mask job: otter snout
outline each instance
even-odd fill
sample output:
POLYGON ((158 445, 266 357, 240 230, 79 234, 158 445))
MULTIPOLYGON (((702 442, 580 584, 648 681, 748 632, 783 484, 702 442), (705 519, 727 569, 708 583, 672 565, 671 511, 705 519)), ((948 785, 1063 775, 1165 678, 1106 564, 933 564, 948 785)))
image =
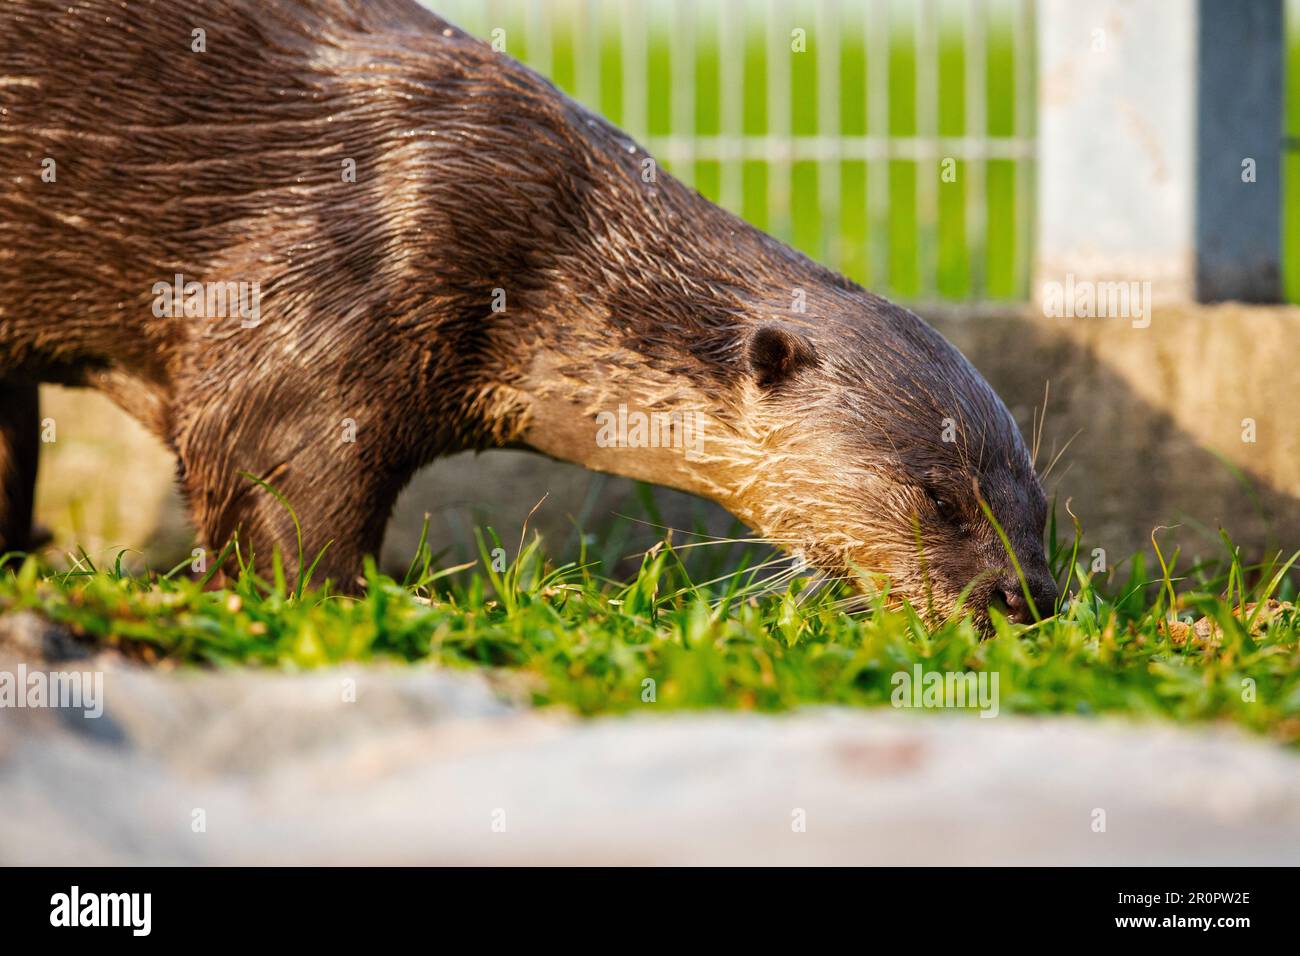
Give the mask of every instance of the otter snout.
MULTIPOLYGON (((996 606, 1012 623, 1027 624, 1033 623, 1034 615, 1026 598, 1025 591, 1017 577, 1011 576, 1000 581, 990 596, 990 606, 996 606)), ((1053 615, 1059 592, 1054 580, 1046 573, 1027 575, 1028 592, 1041 619, 1053 615)))

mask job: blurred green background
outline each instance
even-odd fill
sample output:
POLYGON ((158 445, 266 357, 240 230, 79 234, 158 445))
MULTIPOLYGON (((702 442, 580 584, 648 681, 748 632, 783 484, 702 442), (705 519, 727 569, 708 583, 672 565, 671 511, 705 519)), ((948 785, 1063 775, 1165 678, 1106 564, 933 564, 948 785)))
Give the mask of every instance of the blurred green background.
MULTIPOLYGON (((506 50, 643 142, 674 175, 758 226, 877 291, 914 303, 938 300, 1016 300, 1028 297, 1033 224, 1034 10, 1033 1, 800 0, 425 0, 443 16, 490 42, 495 28, 506 50), (956 181, 926 183, 908 146, 927 149, 923 163, 954 159, 956 181), (880 134, 889 152, 880 157, 856 157, 867 134, 880 134), (806 32, 804 52, 791 52, 793 29, 806 32), (951 146, 964 140, 966 155, 951 146)), ((1300 301, 1300 27, 1300 0, 1288 0, 1287 130, 1292 143, 1284 158, 1284 287, 1289 301, 1300 301)))

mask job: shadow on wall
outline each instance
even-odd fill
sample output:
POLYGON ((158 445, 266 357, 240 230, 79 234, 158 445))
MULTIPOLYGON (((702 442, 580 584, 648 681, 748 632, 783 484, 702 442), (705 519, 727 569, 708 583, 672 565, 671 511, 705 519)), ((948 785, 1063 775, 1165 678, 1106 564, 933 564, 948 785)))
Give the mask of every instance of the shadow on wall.
POLYGON ((1006 401, 1027 435, 1049 379, 1051 391, 1038 467, 1045 470, 1055 451, 1071 443, 1045 482, 1049 496, 1057 499, 1059 520, 1067 524, 1066 500, 1081 520, 1089 547, 1103 547, 1112 558, 1150 547, 1150 532, 1159 526, 1179 526, 1160 533, 1161 549, 1167 554, 1178 544, 1190 558, 1225 554, 1218 528, 1225 529, 1247 557, 1300 547, 1300 423, 1295 414, 1300 375, 1295 352, 1300 339, 1300 309, 1290 307, 1154 305, 1149 328, 1137 328, 1127 319, 1055 319, 1028 305, 1021 314, 933 320, 935 325, 973 360, 1006 401))
POLYGON ((735 537, 749 534, 743 525, 720 507, 689 494, 598 473, 525 451, 493 450, 481 454, 463 453, 442 459, 420 472, 399 500, 385 540, 383 562, 386 568, 405 569, 417 547, 425 513, 429 514, 431 550, 448 549, 448 561, 458 563, 479 557, 474 529, 494 529, 510 559, 517 554, 524 524, 542 535, 548 555, 557 561, 575 558, 585 542, 589 559, 600 559, 603 574, 630 575, 639 566, 643 552, 664 538, 663 528, 675 528, 674 542, 695 541, 694 534, 735 537))
MULTIPOLYGON (((1045 482, 1066 527, 1065 500, 1082 522, 1089 547, 1104 547, 1110 563, 1148 546, 1153 527, 1179 525, 1161 536, 1162 549, 1181 544, 1189 558, 1223 553, 1217 529, 1225 528, 1247 556, 1300 547, 1300 424, 1295 415, 1300 376, 1294 352, 1300 339, 1300 309, 1230 306, 1157 308, 1150 328, 1140 329, 1116 319, 1047 319, 1032 313, 933 318, 934 324, 971 358, 1005 399, 1027 435, 1048 378, 1052 385, 1039 468, 1077 434, 1045 482), (1244 420, 1253 421, 1254 442, 1243 441, 1244 420)), ((714 505, 668 489, 649 489, 525 452, 492 451, 444 458, 422 471, 400 500, 385 545, 383 563, 388 569, 403 570, 415 551, 424 514, 429 513, 431 546, 449 563, 476 558, 475 527, 492 526, 513 558, 523 523, 545 495, 529 526, 542 534, 553 559, 577 554, 580 528, 588 534, 589 557, 601 559, 608 574, 627 574, 662 533, 655 526, 618 519, 617 513, 672 527, 724 536, 744 532, 732 518, 714 505)), ((57 442, 44 448, 37 506, 39 518, 55 530, 60 547, 82 546, 99 561, 123 547, 138 548, 153 567, 170 567, 188 554, 193 538, 172 483, 173 464, 162 446, 100 396, 52 387, 43 394, 43 414, 57 421, 57 442)))
MULTIPOLYGON (((744 527, 720 508, 690 495, 596 473, 525 451, 493 450, 478 454, 467 452, 440 459, 420 472, 400 498, 386 537, 381 564, 391 572, 402 573, 416 552, 425 514, 429 515, 429 541, 434 554, 445 550, 444 563, 462 563, 480 555, 474 529, 494 529, 511 559, 517 553, 523 524, 543 535, 548 555, 570 557, 579 553, 581 528, 590 557, 615 573, 630 573, 640 563, 640 554, 664 536, 658 526, 731 537, 746 534, 744 527)), ((68 553, 83 547, 97 564, 110 563, 124 547, 153 568, 169 568, 186 559, 194 545, 194 534, 173 480, 175 468, 171 454, 147 431, 97 392, 50 386, 42 389, 42 416, 54 422, 54 441, 42 446, 37 498, 37 520, 54 530, 56 547, 68 553)))

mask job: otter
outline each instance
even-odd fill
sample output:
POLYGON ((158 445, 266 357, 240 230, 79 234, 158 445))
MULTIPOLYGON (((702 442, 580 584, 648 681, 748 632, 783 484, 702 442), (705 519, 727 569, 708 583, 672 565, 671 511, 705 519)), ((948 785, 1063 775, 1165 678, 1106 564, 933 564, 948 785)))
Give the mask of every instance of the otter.
POLYGON ((958 351, 918 317, 769 237, 657 169, 642 147, 523 66, 407 0, 6 0, 0 21, 0 552, 29 546, 39 418, 36 387, 43 381, 99 388, 174 451, 178 482, 203 545, 217 550, 234 535, 260 554, 278 546, 295 569, 294 520, 263 482, 296 508, 307 557, 325 548, 317 574, 353 589, 365 555, 377 553, 397 495, 418 468, 449 451, 511 446, 708 497, 807 564, 832 576, 885 575, 893 595, 933 618, 951 613, 965 589, 966 607, 984 628, 995 605, 1015 622, 1050 613, 1057 594, 1043 551, 1046 500, 1015 421, 989 385, 958 351), (597 417, 624 407, 693 423, 700 442, 598 441, 597 417), (984 509, 1009 539, 1027 588, 984 509))

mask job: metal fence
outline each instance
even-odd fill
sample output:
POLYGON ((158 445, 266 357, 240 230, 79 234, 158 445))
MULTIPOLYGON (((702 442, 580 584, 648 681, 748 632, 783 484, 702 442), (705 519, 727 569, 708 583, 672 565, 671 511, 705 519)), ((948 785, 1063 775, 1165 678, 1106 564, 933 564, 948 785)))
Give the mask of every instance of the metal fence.
POLYGON ((715 201, 872 288, 912 301, 1022 299, 1027 294, 1032 244, 1034 29, 1032 0, 486 0, 427 0, 441 15, 519 58, 641 141, 670 171, 715 201))

